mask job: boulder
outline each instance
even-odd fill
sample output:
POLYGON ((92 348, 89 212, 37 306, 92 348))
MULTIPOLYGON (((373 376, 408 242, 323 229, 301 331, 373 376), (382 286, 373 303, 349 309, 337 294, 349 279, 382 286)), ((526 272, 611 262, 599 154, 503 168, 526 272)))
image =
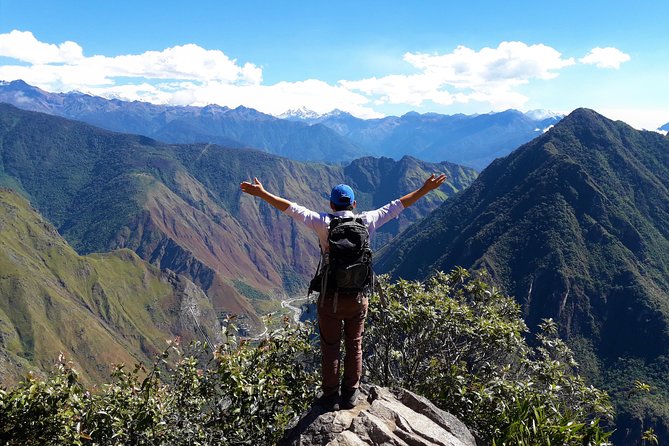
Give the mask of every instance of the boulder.
POLYGON ((417 446, 476 446, 475 438, 467 427, 454 416, 438 408, 425 398, 403 389, 393 390, 375 386, 362 386, 356 407, 349 410, 326 412, 321 406, 315 405, 301 417, 292 423, 292 428, 288 429, 278 446, 353 446, 376 445, 417 446))

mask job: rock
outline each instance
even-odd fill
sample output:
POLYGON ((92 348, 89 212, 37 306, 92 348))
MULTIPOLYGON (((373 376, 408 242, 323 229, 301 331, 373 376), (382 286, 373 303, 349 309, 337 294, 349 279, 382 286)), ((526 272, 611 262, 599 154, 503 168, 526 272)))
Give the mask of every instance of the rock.
POLYGON ((433 405, 429 400, 403 389, 395 390, 374 386, 363 386, 356 406, 349 410, 326 412, 319 406, 315 405, 306 413, 293 423, 293 427, 286 432, 278 446, 353 446, 376 445, 415 446, 476 446, 475 438, 466 426, 455 417, 433 405))

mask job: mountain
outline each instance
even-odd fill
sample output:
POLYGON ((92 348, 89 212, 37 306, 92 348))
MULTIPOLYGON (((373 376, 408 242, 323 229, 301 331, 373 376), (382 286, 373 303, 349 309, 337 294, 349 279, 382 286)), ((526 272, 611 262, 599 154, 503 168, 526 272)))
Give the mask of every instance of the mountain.
POLYGON ((305 107, 302 107, 298 109, 292 109, 285 112, 276 117, 282 119, 294 121, 305 121, 318 120, 321 115, 305 107))
POLYGON ((450 179, 442 188, 408 210, 402 218, 386 226, 378 233, 377 244, 389 239, 409 224, 409 219, 421 218, 451 195, 468 185, 477 176, 474 170, 447 163, 433 164, 406 157, 401 160, 362 158, 342 167, 295 161, 254 150, 239 150, 208 144, 169 145, 141 136, 114 133, 82 123, 0 104, 0 184, 22 192, 79 253, 103 252, 126 247, 150 263, 186 276, 205 290, 218 314, 236 313, 248 318, 243 322, 257 328, 261 325, 257 315, 279 309, 278 295, 303 293, 318 263, 318 242, 311 233, 260 200, 241 193, 239 183, 258 175, 268 189, 317 210, 326 210, 330 187, 345 181, 356 189, 359 210, 373 208, 418 187, 431 172, 445 172, 450 179))
POLYGON ((337 110, 316 119, 311 118, 306 121, 327 126, 365 150, 394 158, 398 158, 406 154, 428 161, 446 160, 481 170, 496 158, 506 155, 522 144, 538 136, 561 119, 561 115, 539 110, 532 111, 525 114, 515 110, 481 115, 444 115, 433 113, 420 114, 411 112, 399 117, 394 116, 378 119, 363 120, 337 110))
POLYGON ((185 342, 205 336, 216 340, 216 316, 204 292, 185 278, 170 272, 163 272, 143 261, 129 249, 102 254, 78 255, 58 233, 55 228, 33 209, 27 201, 16 193, 7 189, 0 189, 0 321, 0 383, 6 385, 24 378, 29 369, 39 374, 51 370, 61 351, 72 362, 86 381, 100 382, 110 377, 112 363, 133 364, 137 362, 149 363, 167 347, 164 340, 180 336, 185 342))
POLYGON ((523 113, 529 118, 535 120, 542 120, 546 119, 557 118, 558 121, 564 117, 564 115, 547 110, 541 109, 536 109, 523 113))
POLYGON ((114 99, 110 100, 81 93, 49 93, 20 81, 0 82, 0 100, 26 110, 37 111, 83 121, 102 128, 127 133, 139 134, 170 143, 213 143, 236 148, 255 148, 293 159, 336 163, 364 156, 384 156, 399 160, 405 155, 432 162, 448 161, 481 170, 494 159, 505 155, 520 145, 532 139, 560 120, 562 116, 543 110, 534 110, 524 114, 516 110, 480 115, 444 115, 433 113, 420 114, 412 112, 400 117, 390 116, 385 118, 364 120, 337 109, 322 116, 304 108, 287 112, 278 118, 241 106, 234 109, 212 105, 204 107, 155 105, 142 102, 127 102, 114 99))
POLYGON ((130 102, 114 99, 110 100, 77 92, 69 93, 50 93, 29 85, 22 81, 0 82, 0 102, 9 103, 26 110, 41 112, 86 122, 101 128, 127 133, 139 134, 170 143, 213 143, 239 148, 251 147, 294 159, 322 161, 340 160, 347 161, 370 153, 362 150, 346 139, 324 126, 284 120, 241 106, 234 109, 212 105, 201 107, 156 105, 138 101, 130 102))
POLYGON ((449 270, 455 266, 487 270, 493 280, 522 305, 529 326, 534 328, 541 319, 550 317, 559 322, 561 333, 579 353, 583 369, 594 380, 613 395, 619 411, 617 440, 625 442, 640 438, 642 427, 654 427, 660 438, 669 438, 669 380, 667 375, 669 352, 669 138, 654 132, 638 131, 621 122, 613 122, 588 109, 578 109, 546 133, 504 158, 493 162, 468 189, 407 230, 380 253, 377 268, 408 279, 425 277, 435 270, 449 270), (652 392, 647 398, 631 398, 634 379, 651 384, 652 392), (621 426, 629 427, 628 438, 621 426))

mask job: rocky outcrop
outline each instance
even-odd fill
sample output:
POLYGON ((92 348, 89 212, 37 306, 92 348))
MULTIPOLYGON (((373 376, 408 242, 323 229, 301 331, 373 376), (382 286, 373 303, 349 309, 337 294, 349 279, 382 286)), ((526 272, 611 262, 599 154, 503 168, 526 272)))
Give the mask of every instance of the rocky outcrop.
POLYGON ((411 446, 476 446, 475 438, 466 426, 452 415, 434 406, 429 400, 403 389, 395 390, 374 386, 367 387, 363 386, 357 405, 353 409, 327 412, 319 406, 314 406, 296 422, 279 443, 280 446, 314 446, 318 445, 337 446, 382 445, 411 446))

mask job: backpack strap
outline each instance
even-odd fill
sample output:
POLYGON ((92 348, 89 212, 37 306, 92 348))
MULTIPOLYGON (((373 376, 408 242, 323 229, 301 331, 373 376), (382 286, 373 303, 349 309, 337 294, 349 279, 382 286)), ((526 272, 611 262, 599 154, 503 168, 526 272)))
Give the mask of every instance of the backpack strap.
MULTIPOLYGON (((321 280, 321 290, 324 290, 324 285, 326 282, 326 278, 322 277, 325 275, 325 271, 321 271, 321 266, 325 266, 326 262, 324 262, 325 253, 319 241, 319 247, 320 255, 318 264, 313 278, 310 282, 309 289, 308 287, 307 298, 311 295, 313 291, 315 291, 313 284, 316 279, 317 279, 319 274, 322 273, 321 280)), ((332 214, 328 213, 327 215, 330 217, 330 221, 336 217, 332 214)), ((329 223, 328 225, 328 232, 329 230, 329 223)), ((320 294, 324 293, 321 291, 320 294)))

